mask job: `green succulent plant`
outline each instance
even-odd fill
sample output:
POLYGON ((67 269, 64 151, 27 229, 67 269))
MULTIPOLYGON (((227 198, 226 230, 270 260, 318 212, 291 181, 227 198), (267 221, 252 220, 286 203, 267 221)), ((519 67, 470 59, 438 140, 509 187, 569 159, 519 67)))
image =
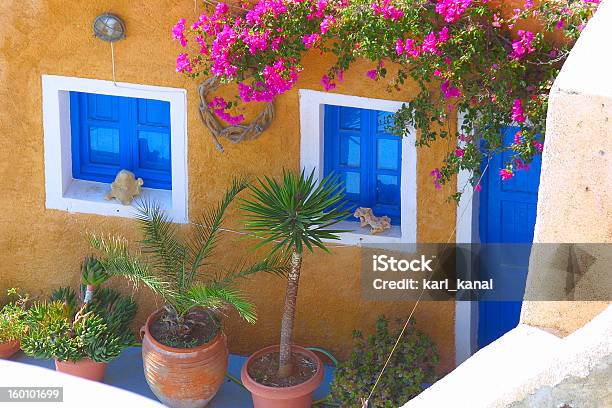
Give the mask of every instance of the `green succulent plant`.
POLYGON ((21 339, 25 333, 26 329, 25 319, 27 308, 27 304, 29 299, 27 294, 20 294, 16 288, 7 289, 7 294, 9 298, 9 302, 0 309, 0 343, 21 339))
POLYGON ((130 328, 137 310, 137 305, 132 299, 121 295, 114 289, 106 288, 95 288, 90 302, 79 305, 76 294, 71 288, 60 288, 54 291, 48 302, 37 302, 29 309, 25 319, 29 328, 21 343, 21 348, 27 355, 37 358, 52 358, 62 361, 76 361, 88 358, 97 362, 107 362, 114 359, 126 348, 137 344, 136 339, 130 328))
MULTIPOLYGON (((426 334, 416 329, 411 321, 396 349, 369 402, 371 408, 394 408, 400 406, 420 393, 426 385, 433 383, 437 378, 434 370, 439 361, 436 346, 426 334)), ((354 331, 356 343, 351 355, 348 359, 337 366, 334 379, 331 385, 331 400, 343 408, 362 408, 363 404, 362 399, 367 397, 395 343, 401 329, 391 330, 386 316, 380 316, 377 321, 375 333, 365 339, 360 331, 354 331)))

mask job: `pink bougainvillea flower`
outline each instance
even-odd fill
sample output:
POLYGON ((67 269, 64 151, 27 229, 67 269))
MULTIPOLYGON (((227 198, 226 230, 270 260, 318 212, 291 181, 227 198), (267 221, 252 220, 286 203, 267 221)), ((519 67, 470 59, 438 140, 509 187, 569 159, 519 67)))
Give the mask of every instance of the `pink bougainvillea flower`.
POLYGON ((530 166, 522 161, 520 158, 516 158, 514 161, 514 167, 518 170, 529 170, 530 166))
POLYGON ((516 145, 520 145, 521 143, 521 141, 522 131, 517 131, 514 136, 514 144, 516 145))
POLYGON ((306 48, 308 49, 312 48, 315 44, 320 38, 320 34, 312 33, 314 34, 304 35, 302 39, 302 40, 306 48))
POLYGON ((336 78, 339 82, 343 82, 344 76, 343 78, 344 72, 343 70, 337 70, 336 74, 336 78))
POLYGON ((493 20, 491 24, 492 26, 496 28, 500 28, 501 26, 501 21, 498 14, 494 14, 493 16, 493 20))
POLYGON ((475 185, 474 188, 475 191, 480 192, 482 188, 480 184, 481 183, 479 183, 475 185))
POLYGON ((534 1, 532 0, 525 0, 524 5, 524 9, 527 10, 533 8, 534 4, 534 1))
POLYGON ((371 3, 371 7, 374 15, 382 15, 385 19, 389 19, 395 21, 396 21, 404 17, 404 12, 400 9, 392 6, 390 0, 382 0, 371 3))
POLYGON ((442 177, 442 175, 439 169, 437 167, 430 172, 430 176, 434 179, 432 180, 434 185, 437 190, 441 189, 441 185, 439 181, 442 177))
POLYGON ((437 77, 442 77, 442 72, 438 69, 434 70, 434 71, 433 75, 437 77))
POLYGON ((560 19, 562 20, 559 20, 555 26, 555 28, 560 30, 564 28, 565 24, 565 20, 564 19, 560 19))
POLYGON ((191 73, 193 70, 188 54, 184 53, 180 53, 182 54, 179 54, 176 60, 176 71, 178 72, 182 72, 191 73))
POLYGON ((366 76, 373 80, 377 80, 378 78, 378 71, 375 69, 374 69, 366 72, 366 76))
POLYGON ((510 169, 502 169, 499 171, 499 175, 500 175, 502 180, 508 180, 514 177, 514 172, 510 169))
POLYGON ((522 123, 526 121, 526 119, 523 108, 522 103, 520 99, 515 99, 512 106, 511 115, 512 120, 519 123, 522 123))
POLYGON ((332 25, 335 24, 336 20, 334 16, 330 15, 326 15, 323 20, 320 24, 320 30, 323 35, 327 33, 332 25))
POLYGON ((461 92, 458 88, 451 86, 450 81, 446 80, 442 82, 441 86, 441 90, 445 98, 448 99, 461 96, 461 92))
POLYGON ((522 30, 518 30, 519 40, 512 42, 512 51, 509 55, 511 59, 517 60, 522 58, 526 55, 531 53, 535 51, 535 50, 532 44, 534 37, 534 33, 529 31, 522 30))
POLYGON ((214 111, 217 116, 228 123, 232 125, 236 125, 242 123, 244 120, 244 115, 233 116, 226 111, 228 104, 222 97, 215 97, 212 101, 207 104, 214 111))
POLYGON ((258 81, 253 85, 248 85, 244 83, 239 83, 238 87, 240 98, 245 102, 255 101, 264 102, 269 102, 273 101, 275 97, 291 89, 298 79, 298 75, 303 70, 290 62, 280 58, 271 65, 266 65, 262 72, 263 81, 258 81))
POLYGON ((441 43, 448 41, 450 37, 449 35, 449 31, 448 27, 444 27, 438 34, 438 42, 441 43))
POLYGON ((248 11, 245 17, 245 21, 250 25, 259 25, 265 15, 270 15, 276 18, 282 14, 286 13, 287 11, 286 5, 284 0, 260 0, 252 9, 248 11))
POLYGON ((455 150, 455 155, 458 157, 463 157, 465 152, 464 149, 459 148, 455 150))
POLYGON ((436 35, 432 32, 430 32, 425 38, 423 42, 422 47, 423 52, 428 53, 437 53, 437 47, 438 41, 437 43, 436 35))
POLYGON ((174 39, 179 41, 181 45, 181 46, 185 47, 187 44, 187 40, 184 33, 186 20, 182 17, 173 28, 172 31, 172 35, 174 39))
POLYGON ((437 13, 444 17, 444 20, 449 23, 456 22, 467 9, 471 4, 472 0, 437 0, 435 9, 437 13))
POLYGON ((336 88, 336 84, 332 81, 328 75, 324 75, 321 79, 321 81, 320 81, 326 91, 328 91, 332 90, 336 88))
POLYGON ((402 39, 400 38, 399 37, 396 41, 395 49, 398 56, 401 56, 404 52, 404 43, 402 39))
POLYGON ((540 141, 536 140, 533 140, 532 144, 535 148, 538 153, 542 153, 543 149, 543 145, 540 141))

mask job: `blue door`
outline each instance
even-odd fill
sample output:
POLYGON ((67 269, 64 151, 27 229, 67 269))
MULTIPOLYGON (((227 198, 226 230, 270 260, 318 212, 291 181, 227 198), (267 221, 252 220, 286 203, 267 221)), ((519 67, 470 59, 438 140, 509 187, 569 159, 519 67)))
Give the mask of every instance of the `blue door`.
MULTIPOLYGON (((511 156, 507 152, 493 156, 483 178, 480 205, 480 239, 483 244, 495 244, 532 243, 536 216, 537 199, 541 164, 540 156, 536 157, 529 170, 516 171, 513 179, 502 181, 497 171, 511 156)), ((521 246, 518 252, 515 246, 510 248, 496 245, 492 251, 497 251, 496 256, 490 256, 484 266, 482 278, 493 278, 496 284, 510 286, 519 284, 524 294, 529 258, 529 246, 521 246), (512 279, 512 283, 508 283, 507 279, 512 279)), ((484 347, 515 327, 519 321, 522 301, 479 301, 478 347, 484 347)), ((519 129, 515 127, 508 127, 503 130, 503 140, 506 145, 512 144, 516 133, 519 129)))

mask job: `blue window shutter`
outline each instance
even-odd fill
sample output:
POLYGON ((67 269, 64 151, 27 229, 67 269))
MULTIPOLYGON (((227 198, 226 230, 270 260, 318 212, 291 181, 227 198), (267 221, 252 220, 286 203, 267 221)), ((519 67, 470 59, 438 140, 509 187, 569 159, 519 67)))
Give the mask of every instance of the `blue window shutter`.
POLYGON ((76 92, 70 92, 72 144, 72 169, 74 178, 109 183, 113 181, 118 171, 124 168, 134 172, 136 176, 143 178, 145 187, 171 189, 170 140, 170 107, 168 102, 76 92))
POLYGON ((346 196, 352 207, 371 207, 376 215, 387 215, 391 217, 394 224, 399 224, 401 212, 400 199, 401 151, 401 138, 386 132, 386 123, 380 121, 391 115, 385 112, 363 109, 325 105, 324 144, 324 173, 327 175, 333 172, 339 175, 345 184, 346 196))

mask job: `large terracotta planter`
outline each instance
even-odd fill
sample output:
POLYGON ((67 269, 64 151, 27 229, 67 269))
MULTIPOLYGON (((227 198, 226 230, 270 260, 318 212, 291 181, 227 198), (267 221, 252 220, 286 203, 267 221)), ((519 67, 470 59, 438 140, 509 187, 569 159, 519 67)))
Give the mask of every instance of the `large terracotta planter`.
POLYGON ((323 380, 324 370, 322 362, 316 354, 302 347, 294 345, 292 347, 292 352, 303 354, 316 363, 317 370, 314 376, 305 382, 296 386, 286 387, 270 387, 257 383, 249 374, 247 368, 253 360, 272 352, 278 352, 280 347, 277 345, 264 348, 251 355, 247 361, 243 366, 241 372, 241 379, 244 386, 251 392, 255 408, 309 408, 312 404, 313 393, 319 386, 323 380))
POLYGON ((107 364, 106 362, 96 362, 89 359, 85 359, 74 362, 70 361, 59 361, 55 360, 56 371, 95 381, 103 382, 107 364))
POLYGON ((20 342, 17 340, 13 340, 2 343, 0 343, 0 358, 6 359, 11 357, 12 356, 19 350, 20 346, 20 342))
POLYGON ((208 343, 194 348, 175 348, 164 345, 155 340, 149 330, 152 323, 156 321, 161 310, 158 310, 149 316, 145 325, 140 331, 143 335, 142 350, 144 372, 147 383, 158 399, 166 405, 175 408, 189 408, 204 407, 215 396, 223 382, 227 371, 229 353, 225 334, 221 330, 214 339, 208 343))

